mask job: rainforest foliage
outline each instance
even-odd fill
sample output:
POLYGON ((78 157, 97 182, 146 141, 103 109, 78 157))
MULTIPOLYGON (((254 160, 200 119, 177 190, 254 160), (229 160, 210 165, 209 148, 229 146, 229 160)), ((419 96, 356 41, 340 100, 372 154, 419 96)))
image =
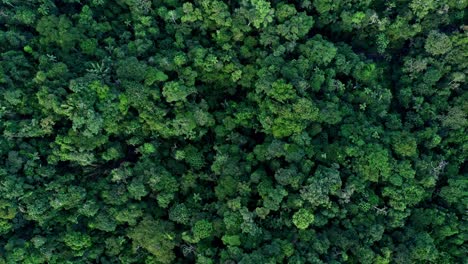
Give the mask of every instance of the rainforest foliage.
POLYGON ((467 86, 468 52, 467 0, 107 0, 0 0, 0 264, 79 263, 197 263, 201 264, 326 263, 462 263, 467 260, 468 218, 468 132, 468 99, 467 86))

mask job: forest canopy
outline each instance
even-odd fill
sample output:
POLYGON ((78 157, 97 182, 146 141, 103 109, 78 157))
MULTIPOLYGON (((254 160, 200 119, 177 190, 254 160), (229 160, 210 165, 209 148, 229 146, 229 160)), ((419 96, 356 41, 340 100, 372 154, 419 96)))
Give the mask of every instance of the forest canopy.
POLYGON ((208 264, 341 263, 396 264, 415 263, 462 263, 467 261, 468 215, 468 95, 467 91, 468 49, 467 0, 191 0, 0 0, 0 264, 81 263, 189 263, 208 264))

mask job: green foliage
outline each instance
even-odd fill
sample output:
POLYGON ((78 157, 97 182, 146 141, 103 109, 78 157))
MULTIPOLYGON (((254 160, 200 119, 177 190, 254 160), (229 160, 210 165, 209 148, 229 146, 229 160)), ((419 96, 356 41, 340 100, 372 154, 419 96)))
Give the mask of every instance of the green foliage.
POLYGON ((206 220, 200 220, 196 222, 195 223, 192 229, 193 234, 196 241, 207 238, 211 236, 213 231, 213 224, 206 220))
POLYGON ((262 28, 267 26, 273 19, 273 9, 271 9, 271 5, 268 1, 262 0, 242 0, 241 3, 245 17, 255 28, 262 28))
POLYGON ((168 80, 168 76, 161 71, 159 71, 153 68, 149 68, 146 74, 145 83, 145 85, 151 85, 156 82, 163 82, 168 80))
POLYGON ((309 211, 305 209, 301 209, 295 213, 294 214, 292 220, 295 226, 299 229, 304 229, 308 228, 311 223, 313 223, 314 219, 314 215, 309 211))
POLYGON ((73 27, 72 21, 64 15, 58 16, 45 16, 40 19, 39 20, 36 26, 36 30, 41 36, 39 40, 40 44, 49 49, 51 48, 46 45, 54 44, 66 51, 68 51, 74 47, 79 38, 78 28, 73 27))
POLYGON ((90 236, 86 234, 82 234, 78 232, 69 232, 65 235, 64 240, 65 244, 75 251, 78 251, 89 247, 92 245, 90 236))
POLYGON ((169 214, 169 219, 174 222, 187 225, 188 224, 189 224, 190 217, 190 213, 187 207, 183 204, 177 204, 170 209, 169 214))
POLYGON ((236 1, 206 0, 187 1, 169 0, 63 0, 2 0, 0 6, 0 263, 310 263, 466 263, 467 242, 466 229, 468 134, 468 95, 467 91, 468 43, 466 21, 467 1, 449 0, 335 0, 246 0, 236 1))
POLYGON ((169 102, 183 101, 187 99, 185 98, 196 91, 194 87, 188 87, 179 83, 180 82, 168 82, 164 85, 162 94, 166 97, 166 101, 169 102))
POLYGON ((417 152, 417 143, 415 138, 410 135, 405 133, 402 133, 397 136, 394 137, 393 142, 393 146, 396 153, 403 156, 407 156, 411 157, 412 156, 416 156, 417 152))
POLYGON ((429 53, 433 55, 441 55, 446 53, 450 51, 452 47, 452 44, 450 38, 446 35, 442 33, 435 31, 431 31, 428 36, 425 42, 425 50, 429 53))
POLYGON ((128 236, 132 241, 135 248, 141 247, 143 248, 152 254, 157 258, 159 262, 164 263, 170 263, 174 260, 175 256, 172 250, 175 246, 174 236, 171 230, 171 225, 168 223, 155 220, 149 218, 145 218, 134 228, 129 231, 128 236))
POLYGON ((241 241, 239 236, 237 235, 226 235, 222 237, 222 240, 225 245, 232 246, 239 246, 241 245, 241 241))

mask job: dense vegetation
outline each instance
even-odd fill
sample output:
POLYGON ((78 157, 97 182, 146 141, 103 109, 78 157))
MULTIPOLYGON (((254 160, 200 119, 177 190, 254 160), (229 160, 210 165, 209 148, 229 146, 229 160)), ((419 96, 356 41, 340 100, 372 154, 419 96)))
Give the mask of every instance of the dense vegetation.
POLYGON ((283 263, 462 263, 467 260, 468 156, 468 97, 467 88, 468 51, 467 0, 192 0, 0 0, 0 263, 240 263, 244 264, 283 263))

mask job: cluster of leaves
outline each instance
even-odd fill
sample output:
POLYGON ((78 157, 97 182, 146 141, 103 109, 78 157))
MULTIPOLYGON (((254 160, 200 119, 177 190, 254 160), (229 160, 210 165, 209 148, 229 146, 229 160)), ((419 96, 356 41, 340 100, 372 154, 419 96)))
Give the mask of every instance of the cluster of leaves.
POLYGON ((304 0, 288 1, 248 0, 232 1, 210 0, 0 0, 0 263, 203 263, 461 263, 466 260, 467 245, 468 167, 468 95, 466 88, 468 61, 468 37, 465 23, 467 0, 304 0))

